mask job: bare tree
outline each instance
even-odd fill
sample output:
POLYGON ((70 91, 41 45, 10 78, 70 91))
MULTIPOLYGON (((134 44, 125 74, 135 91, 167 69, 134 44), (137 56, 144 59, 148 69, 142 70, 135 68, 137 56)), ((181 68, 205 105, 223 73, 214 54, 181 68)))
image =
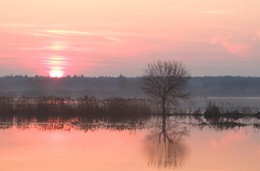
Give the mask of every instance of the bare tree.
POLYGON ((145 92, 146 93, 157 100, 158 100, 161 105, 163 115, 165 115, 167 111, 167 107, 171 104, 172 104, 176 103, 178 99, 183 98, 184 98, 188 95, 183 91, 186 83, 190 77, 189 71, 187 70, 181 62, 173 61, 175 60, 169 61, 162 61, 158 61, 151 64, 148 64, 147 68, 144 71, 145 73, 142 78, 143 83, 143 87, 142 87, 145 92))

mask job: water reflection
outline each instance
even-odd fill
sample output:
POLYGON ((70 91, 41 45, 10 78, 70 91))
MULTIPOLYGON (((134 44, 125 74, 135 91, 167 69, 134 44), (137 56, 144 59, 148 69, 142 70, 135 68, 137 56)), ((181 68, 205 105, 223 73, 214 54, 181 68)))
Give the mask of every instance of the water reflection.
POLYGON ((203 129, 193 129, 191 122, 195 123, 196 119, 185 117, 172 117, 165 118, 151 117, 148 119, 134 119, 120 120, 104 118, 99 118, 91 119, 91 117, 50 117, 46 120, 47 117, 40 121, 35 118, 16 116, 14 117, 0 117, 0 136, 3 137, 0 143, 0 152, 1 150, 0 164, 2 170, 64 170, 62 171, 76 170, 80 171, 87 170, 111 170, 115 171, 128 170, 165 170, 190 171, 213 170, 241 171, 243 170, 258 171, 260 158, 259 147, 259 132, 252 129, 252 127, 243 127, 236 130, 231 129, 218 131, 212 130, 205 126, 203 129))
POLYGON ((185 160, 189 154, 189 149, 185 143, 184 138, 185 137, 189 135, 189 130, 185 127, 181 127, 177 124, 174 125, 169 128, 171 129, 167 129, 167 118, 164 116, 162 119, 161 129, 157 129, 150 131, 150 133, 146 136, 145 141, 145 151, 148 156, 148 165, 155 166, 159 168, 178 168, 182 166, 185 160))
POLYGON ((39 130, 46 131, 56 131, 60 130, 65 131, 76 130, 80 130, 85 132, 90 131, 101 129, 116 130, 136 130, 145 128, 149 127, 146 119, 142 118, 135 120, 115 121, 117 120, 107 120, 104 118, 99 118, 93 119, 85 117, 63 118, 57 117, 59 118, 44 118, 47 120, 42 121, 38 121, 34 118, 30 119, 25 117, 13 118, 9 119, 8 121, 5 117, 4 119, 0 117, 0 129, 4 129, 2 130, 14 128, 22 129, 22 130, 35 128, 39 130))

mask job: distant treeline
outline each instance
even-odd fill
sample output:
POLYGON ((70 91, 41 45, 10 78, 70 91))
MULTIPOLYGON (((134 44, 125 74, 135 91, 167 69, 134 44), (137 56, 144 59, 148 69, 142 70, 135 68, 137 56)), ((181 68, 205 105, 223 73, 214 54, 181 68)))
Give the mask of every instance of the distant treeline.
MULTIPOLYGON (((83 95, 99 97, 146 97, 141 87, 142 86, 140 77, 133 77, 129 78, 121 75, 117 77, 95 77, 73 76, 69 76, 61 78, 54 78, 38 76, 33 77, 23 76, 8 76, 0 77, 0 96, 10 96, 14 97, 21 96, 28 96, 32 97, 45 96, 66 96, 79 97, 83 95)), ((258 97, 260 96, 260 77, 219 76, 221 77, 193 77, 190 79, 186 88, 187 92, 192 96, 197 97, 215 96, 234 97, 241 97, 245 96, 258 97)))

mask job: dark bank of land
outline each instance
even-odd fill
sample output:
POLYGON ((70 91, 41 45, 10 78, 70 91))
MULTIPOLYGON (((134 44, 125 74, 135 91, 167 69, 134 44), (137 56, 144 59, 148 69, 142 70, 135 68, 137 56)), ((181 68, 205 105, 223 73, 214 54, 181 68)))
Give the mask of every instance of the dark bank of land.
MULTIPOLYGON (((63 96, 80 97, 84 95, 93 96, 100 98, 111 97, 146 97, 141 87, 142 86, 140 77, 133 77, 129 78, 121 75, 117 77, 95 77, 73 76, 69 76, 61 78, 55 78, 36 76, 37 77, 19 76, 10 76, 0 77, 0 96, 7 96, 11 97, 24 96, 36 97, 41 96, 63 96)), ((187 82, 186 91, 189 92, 191 97, 260 97, 260 77, 219 76, 221 77, 193 77, 187 82)))

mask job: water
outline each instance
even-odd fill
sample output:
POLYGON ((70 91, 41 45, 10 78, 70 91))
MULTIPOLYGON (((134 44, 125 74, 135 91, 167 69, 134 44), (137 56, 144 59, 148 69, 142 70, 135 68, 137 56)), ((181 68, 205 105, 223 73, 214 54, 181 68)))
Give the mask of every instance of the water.
POLYGON ((195 119, 170 117, 168 120, 156 119, 152 119, 145 123, 141 122, 136 124, 128 123, 87 123, 57 122, 39 123, 35 122, 19 124, 20 125, 1 122, 0 137, 1 135, 0 148, 0 171, 18 171, 39 170, 37 171, 56 170, 69 171, 74 170, 78 171, 93 170, 134 171, 166 170, 189 171, 259 171, 260 167, 260 131, 251 125, 227 129, 223 129, 209 126, 196 126, 195 119))
POLYGON ((190 113, 194 113, 195 111, 199 111, 203 113, 206 109, 209 102, 211 102, 217 105, 223 112, 229 111, 233 111, 235 110, 244 113, 255 113, 260 112, 260 97, 191 97, 191 98, 179 104, 176 110, 179 112, 190 113))

